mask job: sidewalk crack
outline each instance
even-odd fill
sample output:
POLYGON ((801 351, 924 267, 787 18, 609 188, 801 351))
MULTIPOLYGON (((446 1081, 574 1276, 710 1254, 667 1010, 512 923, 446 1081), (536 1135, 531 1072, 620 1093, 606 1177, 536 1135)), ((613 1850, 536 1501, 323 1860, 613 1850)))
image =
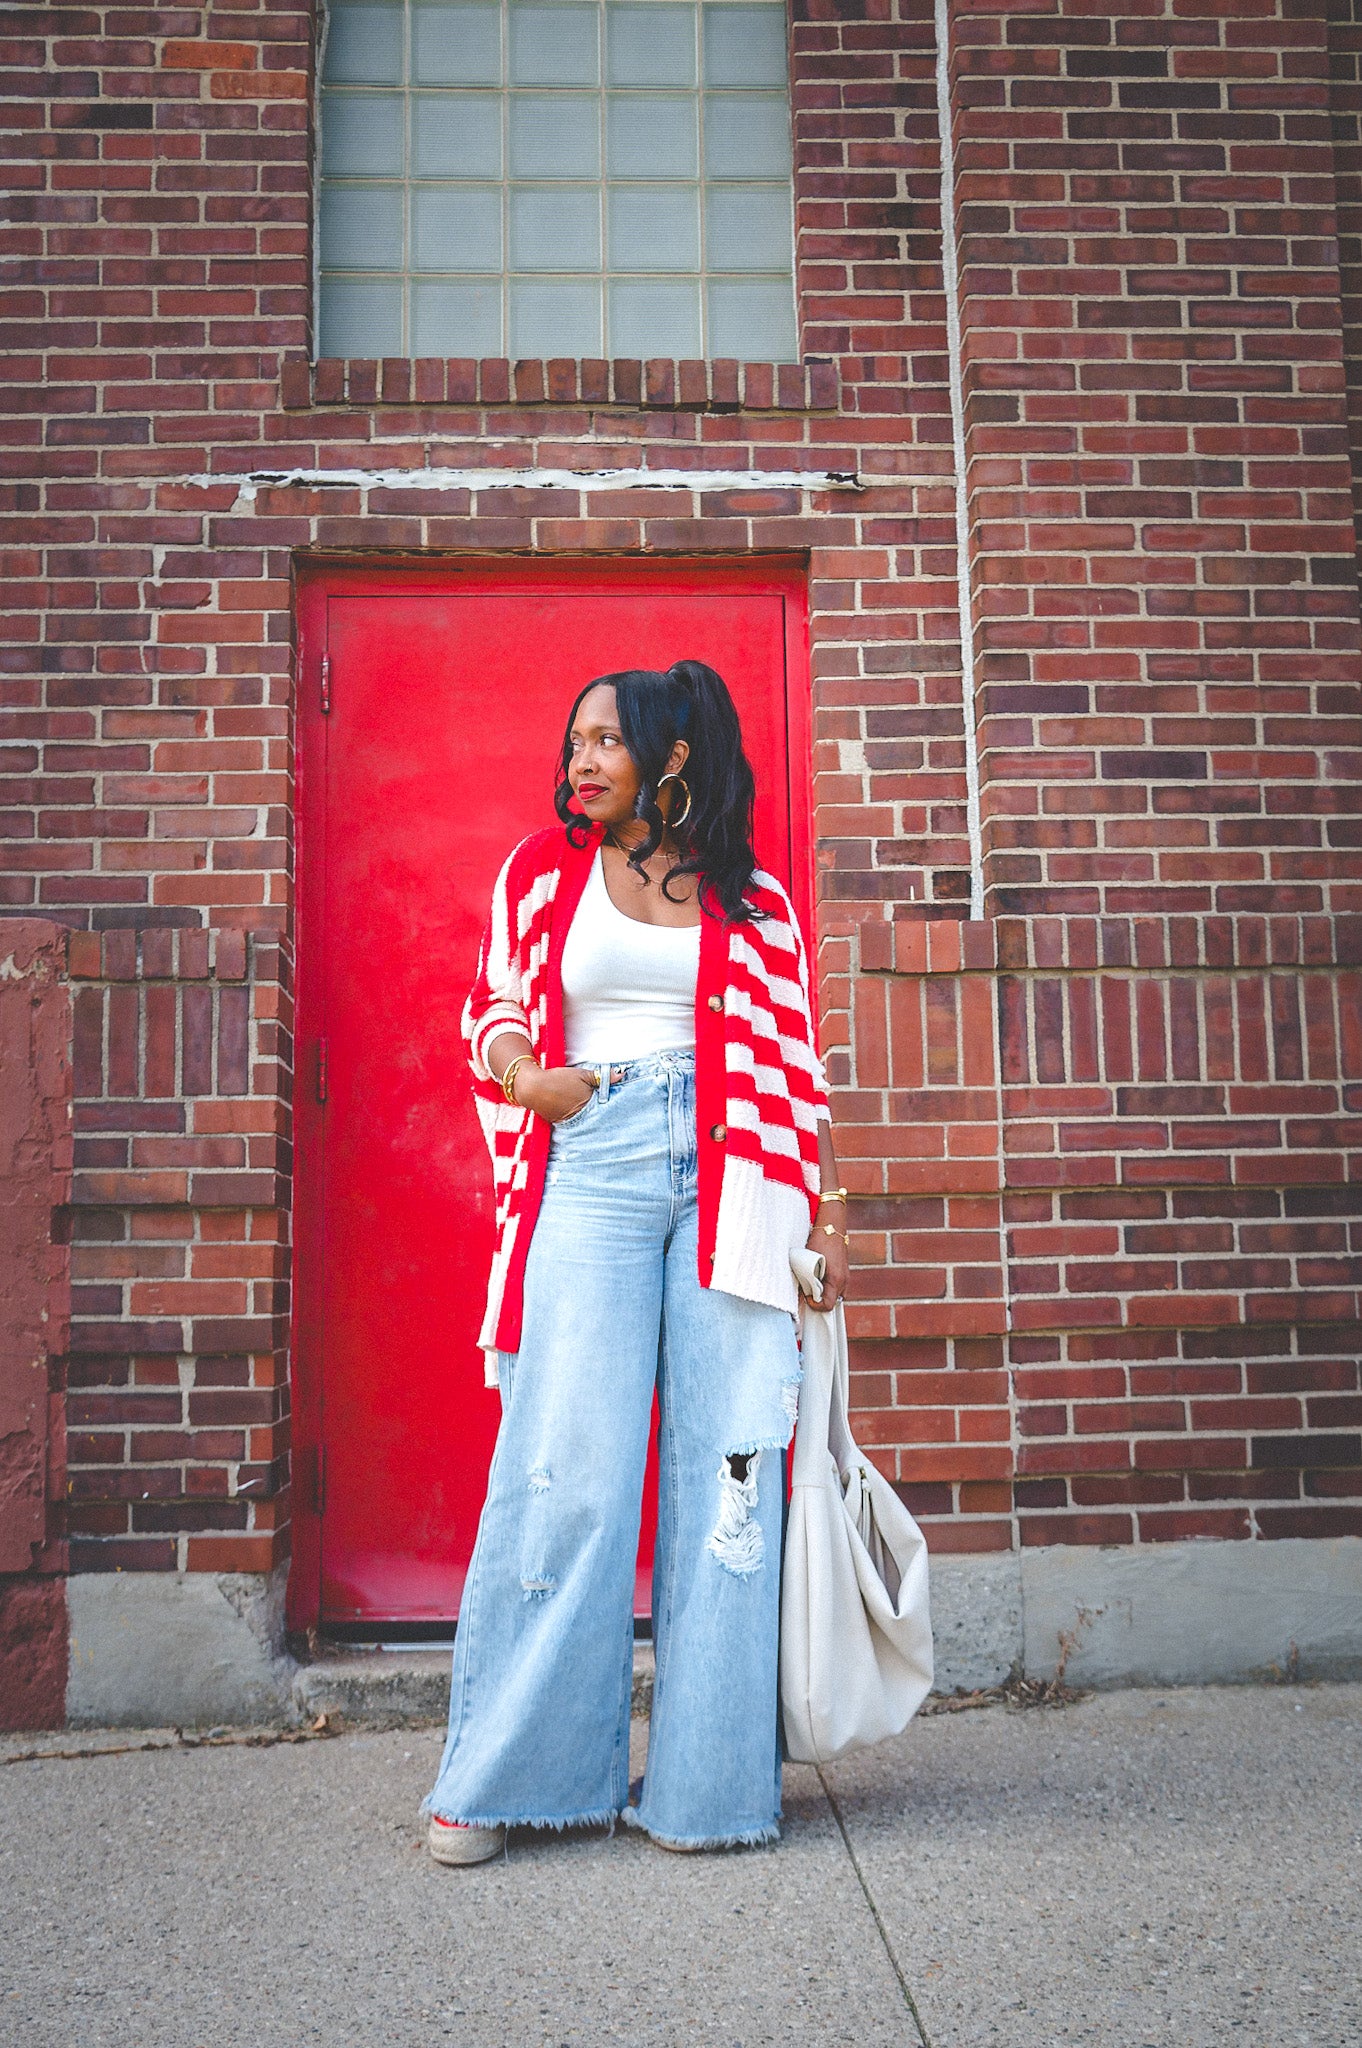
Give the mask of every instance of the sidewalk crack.
POLYGON ((908 1983, 852 1842, 841 1809, 820 1765, 816 1765, 815 1770, 840 1832, 854 1871, 923 2048, 933 2048, 908 1983))

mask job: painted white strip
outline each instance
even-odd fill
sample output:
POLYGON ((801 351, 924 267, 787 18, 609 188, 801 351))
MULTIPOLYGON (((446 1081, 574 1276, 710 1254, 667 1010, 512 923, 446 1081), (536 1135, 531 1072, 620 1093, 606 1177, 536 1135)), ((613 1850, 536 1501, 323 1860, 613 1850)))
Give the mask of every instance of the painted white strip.
POLYGON ((954 457, 958 609, 962 667, 962 703, 965 743, 966 819, 971 878, 970 918, 976 921, 984 916, 984 889, 977 723, 975 708, 975 657, 969 569, 969 519, 962 372, 962 355, 949 72, 949 0, 935 0, 936 89, 940 150, 940 204, 950 403, 954 457))
POLYGON ((294 487, 439 492, 480 492, 505 489, 568 490, 586 493, 650 490, 677 492, 750 491, 793 488, 811 492, 860 491, 864 486, 857 472, 824 470, 618 469, 583 471, 550 468, 430 467, 414 469, 343 469, 299 468, 254 471, 241 475, 196 474, 180 479, 182 484, 205 489, 237 485, 238 502, 250 503, 261 489, 294 487))

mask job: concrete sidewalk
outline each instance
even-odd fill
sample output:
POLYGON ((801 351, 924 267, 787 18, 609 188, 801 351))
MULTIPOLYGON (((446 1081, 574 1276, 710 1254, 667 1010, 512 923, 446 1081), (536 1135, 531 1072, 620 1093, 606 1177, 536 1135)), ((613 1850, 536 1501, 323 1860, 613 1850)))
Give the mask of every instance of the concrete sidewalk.
MULTIPOLYGON (((637 1836, 513 1836, 507 1860, 467 1872, 436 1869, 423 1850, 415 1808, 434 1775, 440 1728, 360 1733, 293 1745, 165 1750, 0 1766, 0 2042, 55 2048, 280 2048, 297 2042, 399 2048, 449 2040, 477 2048, 543 2048, 607 2042, 725 2048, 794 2043, 847 2048, 1044 2048, 1073 2043, 1132 2048, 1355 2048, 1362 2039, 1362 1685, 1103 1693, 1061 1710, 992 1708, 921 1718, 899 1741, 828 1771, 787 1770, 785 1840, 775 1849, 696 1857, 667 1856, 637 1836)), ((98 1744, 86 1735, 2 1739, 0 1754, 98 1744)))

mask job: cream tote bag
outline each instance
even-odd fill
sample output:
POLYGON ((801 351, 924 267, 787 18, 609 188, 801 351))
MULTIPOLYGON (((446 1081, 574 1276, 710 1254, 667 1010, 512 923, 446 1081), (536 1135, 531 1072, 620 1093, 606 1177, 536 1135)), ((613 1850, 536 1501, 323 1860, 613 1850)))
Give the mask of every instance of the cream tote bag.
MULTIPOLYGON (((803 1370, 781 1586, 780 1694, 787 1753, 793 1762, 827 1763, 903 1730, 932 1687, 933 1663, 926 1542, 916 1521, 887 1482, 853 1442, 848 1421, 848 1357, 843 1307, 840 1303, 830 1315, 803 1312, 803 1370)), ((824 1259, 804 1249, 790 1256, 801 1291, 815 1301, 821 1298, 824 1259)))

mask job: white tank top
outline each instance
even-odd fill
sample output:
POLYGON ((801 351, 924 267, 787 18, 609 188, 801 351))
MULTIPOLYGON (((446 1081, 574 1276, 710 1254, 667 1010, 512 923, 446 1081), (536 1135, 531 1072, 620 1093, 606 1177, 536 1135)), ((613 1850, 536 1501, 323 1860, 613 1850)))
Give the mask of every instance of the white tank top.
POLYGON ((646 924, 621 912, 609 897, 599 846, 564 944, 561 966, 567 1063, 619 1062, 657 1052, 695 1047, 694 1008, 700 946, 700 927, 678 928, 646 924))

